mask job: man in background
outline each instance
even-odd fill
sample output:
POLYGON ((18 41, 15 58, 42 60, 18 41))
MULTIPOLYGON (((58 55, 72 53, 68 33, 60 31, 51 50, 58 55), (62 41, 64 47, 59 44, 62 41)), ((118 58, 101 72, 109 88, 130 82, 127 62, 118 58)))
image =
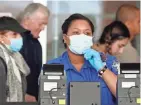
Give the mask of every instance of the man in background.
POLYGON ((45 6, 39 3, 31 3, 25 8, 23 12, 21 12, 17 18, 17 19, 20 23, 25 29, 29 30, 28 32, 24 33, 23 38, 23 47, 20 51, 27 63, 30 68, 31 72, 29 76, 27 76, 27 93, 25 97, 25 101, 29 102, 33 102, 37 101, 38 97, 38 80, 40 73, 42 65, 42 48, 40 42, 38 40, 40 32, 44 29, 48 22, 49 14, 49 9, 45 6))
POLYGON ((136 7, 136 6, 128 4, 124 4, 120 6, 117 11, 116 16, 116 20, 123 22, 127 27, 129 29, 130 35, 130 41, 126 46, 122 54, 116 57, 118 58, 119 62, 124 63, 139 63, 140 61, 140 59, 139 54, 138 54, 136 49, 132 46, 131 41, 136 37, 134 36, 139 35, 140 31, 140 12, 139 8, 136 7))

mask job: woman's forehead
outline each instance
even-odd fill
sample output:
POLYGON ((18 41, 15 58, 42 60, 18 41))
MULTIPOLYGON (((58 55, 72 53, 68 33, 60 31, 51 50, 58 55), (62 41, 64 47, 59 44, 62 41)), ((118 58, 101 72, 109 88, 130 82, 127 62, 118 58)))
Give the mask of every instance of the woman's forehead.
POLYGON ((123 39, 115 41, 118 43, 116 44, 126 45, 128 43, 129 39, 130 38, 125 38, 123 39))
POLYGON ((73 20, 70 25, 78 25, 82 24, 89 25, 89 22, 85 20, 79 19, 75 20, 73 20))
POLYGON ((91 30, 90 24, 85 20, 77 20, 73 21, 70 25, 69 28, 74 29, 90 29, 91 30))

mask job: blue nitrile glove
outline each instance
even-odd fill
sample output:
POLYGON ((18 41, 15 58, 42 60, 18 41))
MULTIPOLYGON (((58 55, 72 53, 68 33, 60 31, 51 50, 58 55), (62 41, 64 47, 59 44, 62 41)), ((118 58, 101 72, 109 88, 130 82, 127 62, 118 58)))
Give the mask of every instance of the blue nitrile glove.
POLYGON ((89 61, 92 66, 98 71, 104 68, 105 65, 104 64, 101 59, 100 53, 93 49, 88 49, 83 52, 84 56, 85 59, 89 61))

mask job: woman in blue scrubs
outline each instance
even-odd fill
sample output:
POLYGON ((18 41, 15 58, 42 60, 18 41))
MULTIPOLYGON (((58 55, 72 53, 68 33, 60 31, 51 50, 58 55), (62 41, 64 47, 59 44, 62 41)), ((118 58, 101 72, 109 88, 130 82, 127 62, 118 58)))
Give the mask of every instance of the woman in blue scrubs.
MULTIPOLYGON (((67 79, 67 84, 69 85, 70 82, 84 81, 85 82, 100 82, 101 84, 101 105, 115 105, 116 88, 117 76, 117 72, 115 69, 109 68, 108 69, 107 64, 105 65, 101 59, 100 53, 95 50, 91 49, 90 49, 93 44, 92 41, 92 39, 94 31, 94 27, 91 21, 86 17, 80 14, 74 14, 65 20, 65 21, 62 26, 63 37, 64 43, 66 47, 66 51, 59 57, 55 59, 48 61, 48 64, 62 64, 64 65, 64 69, 66 73, 67 79), (91 52, 89 56, 88 52, 91 52), (91 55, 93 59, 90 59, 91 55), (95 53, 92 52, 94 51, 95 53)), ((111 60, 109 63, 108 65, 112 65, 111 61, 113 61, 115 58, 108 56, 111 60)), ((69 90, 68 92, 68 98, 69 96, 69 90)), ((122 23, 119 24, 121 24, 126 28, 122 23)), ((68 100, 68 105, 69 103, 69 98, 68 100)))

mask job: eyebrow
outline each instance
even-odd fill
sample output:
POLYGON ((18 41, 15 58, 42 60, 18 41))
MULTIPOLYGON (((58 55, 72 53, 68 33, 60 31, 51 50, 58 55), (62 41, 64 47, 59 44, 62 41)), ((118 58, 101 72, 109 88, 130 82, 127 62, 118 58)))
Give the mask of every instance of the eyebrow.
MULTIPOLYGON (((81 30, 78 28, 72 28, 74 29, 81 30)), ((90 31, 92 30, 89 29, 84 29, 90 31)))
POLYGON ((91 31, 90 29, 86 29, 86 30, 91 31))

